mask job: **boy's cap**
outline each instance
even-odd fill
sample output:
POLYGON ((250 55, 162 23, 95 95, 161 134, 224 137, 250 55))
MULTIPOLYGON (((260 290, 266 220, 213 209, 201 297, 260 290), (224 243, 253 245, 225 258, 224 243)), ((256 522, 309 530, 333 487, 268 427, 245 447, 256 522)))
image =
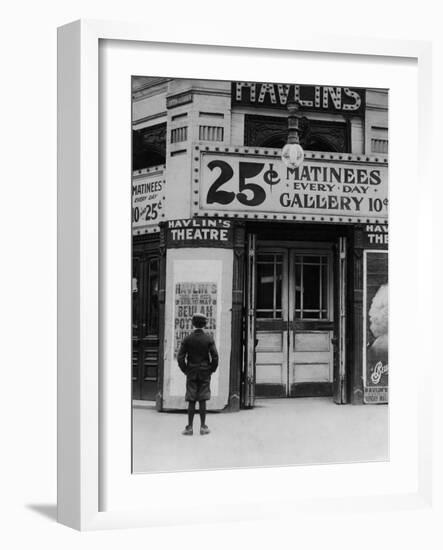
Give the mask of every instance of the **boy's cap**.
POLYGON ((199 313, 197 313, 193 315, 192 319, 204 321, 207 321, 207 317, 203 314, 199 313))

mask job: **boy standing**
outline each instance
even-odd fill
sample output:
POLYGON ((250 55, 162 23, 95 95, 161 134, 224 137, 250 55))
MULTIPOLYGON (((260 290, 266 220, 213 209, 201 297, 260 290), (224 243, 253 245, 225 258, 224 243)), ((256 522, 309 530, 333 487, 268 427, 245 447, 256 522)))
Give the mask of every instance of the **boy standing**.
POLYGON ((195 314, 192 318, 192 323, 195 328, 193 332, 184 338, 181 344, 177 357, 179 367, 186 376, 186 393, 185 398, 188 403, 188 423, 182 435, 193 435, 193 422, 197 400, 199 403, 199 412, 201 424, 200 431, 201 436, 211 433, 205 422, 206 418, 206 402, 210 397, 210 380, 211 376, 216 370, 218 366, 218 354, 213 337, 202 329, 206 326, 207 319, 205 315, 201 314, 195 314))

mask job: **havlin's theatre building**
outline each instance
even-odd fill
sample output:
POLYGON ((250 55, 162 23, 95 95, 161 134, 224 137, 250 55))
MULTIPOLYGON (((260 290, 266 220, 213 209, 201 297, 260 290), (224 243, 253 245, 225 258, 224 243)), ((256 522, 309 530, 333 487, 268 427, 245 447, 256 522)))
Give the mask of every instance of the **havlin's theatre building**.
POLYGON ((132 77, 133 176, 132 187, 133 262, 132 361, 133 399, 155 401, 158 410, 184 409, 184 377, 177 365, 176 354, 182 338, 191 331, 192 313, 204 312, 220 353, 220 365, 213 378, 209 409, 233 411, 254 406, 257 399, 327 396, 338 404, 380 404, 388 401, 388 91, 379 89, 276 83, 211 81, 148 77, 132 77), (301 163, 287 162, 282 151, 287 143, 299 142, 304 152, 301 163))

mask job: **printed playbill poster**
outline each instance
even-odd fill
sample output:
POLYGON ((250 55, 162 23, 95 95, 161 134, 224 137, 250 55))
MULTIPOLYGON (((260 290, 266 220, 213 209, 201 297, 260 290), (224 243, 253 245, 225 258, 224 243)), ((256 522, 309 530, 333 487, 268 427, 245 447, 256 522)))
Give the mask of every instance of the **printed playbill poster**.
POLYGON ((388 253, 383 251, 366 251, 366 275, 365 286, 366 290, 365 309, 366 342, 365 357, 365 402, 370 403, 380 403, 387 402, 388 398, 388 301, 389 294, 388 289, 388 253))
POLYGON ((192 320, 193 315, 197 313, 203 314, 207 317, 206 331, 216 339, 217 299, 217 282, 181 282, 175 284, 175 308, 174 331, 175 344, 174 347, 174 355, 176 356, 182 340, 193 331, 192 320))

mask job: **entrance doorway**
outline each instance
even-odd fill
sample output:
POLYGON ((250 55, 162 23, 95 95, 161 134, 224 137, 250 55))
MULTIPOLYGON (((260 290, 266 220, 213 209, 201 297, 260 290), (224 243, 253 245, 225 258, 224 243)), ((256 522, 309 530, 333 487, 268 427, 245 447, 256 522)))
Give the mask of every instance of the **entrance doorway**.
POLYGON ((255 397, 333 396, 334 366, 337 338, 334 292, 334 252, 332 243, 291 243, 284 246, 258 242, 255 253, 255 397))
POLYGON ((132 269, 132 398, 139 400, 155 400, 158 389, 159 340, 159 305, 158 301, 159 283, 159 256, 157 243, 148 241, 134 244, 133 248, 132 269))

